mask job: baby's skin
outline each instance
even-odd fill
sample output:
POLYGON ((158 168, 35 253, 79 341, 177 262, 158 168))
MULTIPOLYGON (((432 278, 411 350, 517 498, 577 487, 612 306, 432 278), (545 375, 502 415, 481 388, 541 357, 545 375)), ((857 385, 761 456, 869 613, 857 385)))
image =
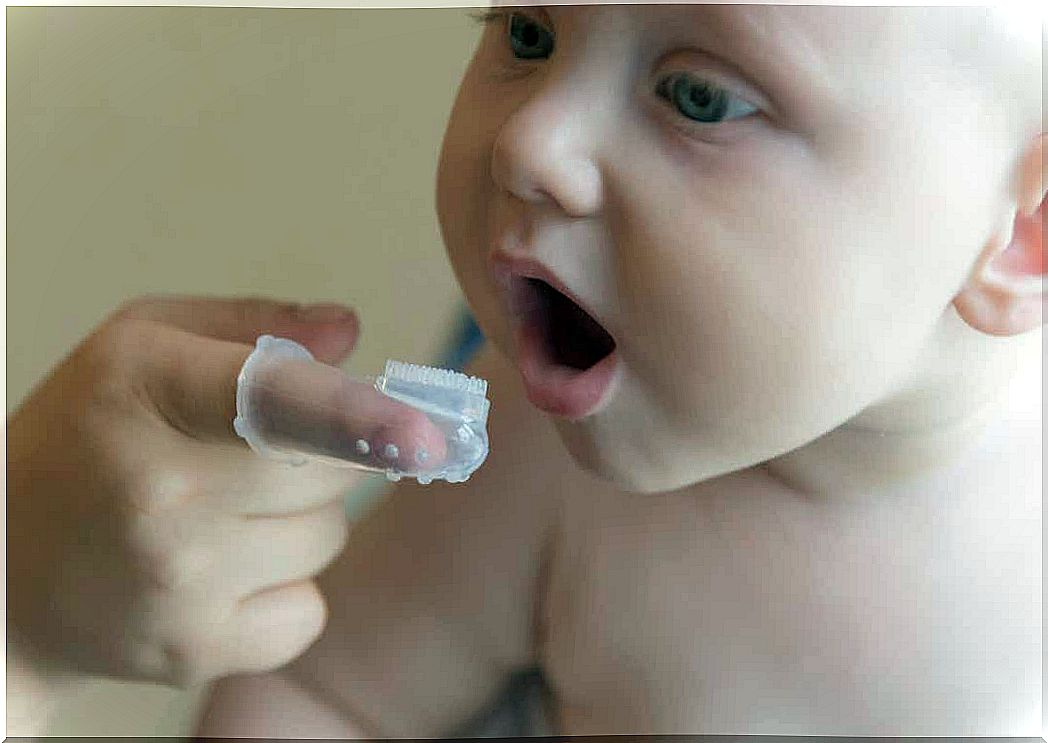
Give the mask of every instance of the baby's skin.
POLYGON ((1040 119, 1040 26, 1004 10, 673 5, 522 8, 494 12, 458 93, 441 156, 436 199, 447 253, 491 346, 471 371, 491 382, 491 456, 465 486, 402 486, 351 530, 346 551, 318 580, 331 612, 322 636, 303 656, 278 673, 235 677, 217 684, 200 733, 208 735, 440 737, 487 706, 509 673, 530 663, 542 666, 553 692, 551 717, 558 734, 1036 735, 1040 730, 1040 337, 1043 309, 1043 138, 1040 119), (582 305, 603 330, 587 329, 548 286, 582 305))
MULTIPOLYGON (((346 552, 318 582, 331 612, 323 636, 298 662, 276 674, 232 677, 217 683, 200 734, 217 736, 424 737, 447 735, 491 704, 513 669, 540 663, 555 695, 551 718, 560 734, 663 733, 951 735, 1028 734, 1039 726, 1040 590, 1040 416, 1017 404, 952 466, 935 469, 907 486, 814 500, 753 468, 668 494, 639 496, 614 489, 581 470, 565 452, 551 424, 527 404, 514 368, 490 351, 471 369, 492 381, 492 452, 485 465, 463 486, 404 484, 352 530, 346 552)), ((1038 392, 1029 381, 1014 399, 1038 392)))

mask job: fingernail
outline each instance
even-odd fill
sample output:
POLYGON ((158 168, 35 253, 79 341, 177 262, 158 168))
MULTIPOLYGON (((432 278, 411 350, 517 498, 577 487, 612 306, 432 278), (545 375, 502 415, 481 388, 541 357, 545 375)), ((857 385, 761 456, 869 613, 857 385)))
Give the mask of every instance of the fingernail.
POLYGON ((345 321, 353 317, 354 313, 348 308, 342 305, 331 303, 319 303, 296 308, 295 313, 296 319, 307 322, 313 322, 317 323, 345 321))

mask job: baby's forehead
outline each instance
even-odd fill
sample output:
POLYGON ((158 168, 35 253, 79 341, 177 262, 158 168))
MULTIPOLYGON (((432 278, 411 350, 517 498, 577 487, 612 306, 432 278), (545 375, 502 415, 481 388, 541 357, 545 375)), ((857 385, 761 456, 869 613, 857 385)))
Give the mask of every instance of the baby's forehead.
POLYGON ((1003 44, 1040 47, 1044 13, 1015 4, 996 7, 960 6, 861 6, 815 5, 792 2, 781 4, 746 2, 729 4, 708 2, 667 3, 656 0, 631 0, 630 4, 609 5, 601 0, 580 0, 570 5, 549 5, 537 0, 494 0, 494 6, 543 7, 552 16, 584 16, 599 13, 613 13, 630 17, 633 26, 646 30, 693 37, 754 52, 758 51, 817 56, 825 62, 849 62, 860 52, 937 50, 970 49, 974 44, 986 49, 1003 44))
POLYGON ((832 91, 835 96, 865 96, 876 82, 906 84, 910 78, 934 73, 957 79, 1009 103, 1027 101, 1030 112, 1039 107, 1042 48, 1045 39, 1044 10, 1014 3, 997 6, 852 6, 739 3, 668 3, 644 0, 614 6, 590 0, 568 5, 549 5, 533 0, 495 0, 496 5, 542 7, 556 26, 584 28, 592 23, 602 33, 608 28, 623 29, 660 47, 696 47, 785 88, 800 85, 832 91), (597 24, 598 16, 616 15, 615 24, 597 24))
POLYGON ((804 31, 806 36, 821 37, 828 41, 837 40, 847 29, 859 33, 882 32, 904 24, 912 25, 913 19, 906 19, 907 12, 918 10, 902 7, 865 7, 799 4, 770 4, 747 2, 730 4, 707 2, 668 3, 657 0, 632 0, 627 4, 607 4, 605 0, 583 0, 568 5, 550 4, 535 0, 493 0, 494 7, 542 8, 552 15, 585 15, 601 12, 633 16, 643 26, 664 25, 680 31, 711 29, 745 38, 783 31, 804 31), (842 21, 850 28, 842 28, 842 21))

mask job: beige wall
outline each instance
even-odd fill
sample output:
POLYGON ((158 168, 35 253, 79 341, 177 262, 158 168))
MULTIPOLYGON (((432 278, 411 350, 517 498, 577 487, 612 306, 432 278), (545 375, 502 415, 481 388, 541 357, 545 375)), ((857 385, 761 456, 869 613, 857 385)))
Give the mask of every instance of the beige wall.
MULTIPOLYGON (((373 374, 387 357, 433 361, 459 295, 442 250, 433 206, 433 185, 439 144, 458 80, 466 65, 478 32, 463 10, 339 10, 148 8, 8 8, 8 356, 8 413, 72 345, 123 299, 145 292, 269 295, 299 300, 340 300, 359 307, 363 323, 361 346, 347 368, 373 374)), ((99 682, 67 705, 50 733, 88 735, 178 735, 186 733, 198 695, 150 687, 99 682)))

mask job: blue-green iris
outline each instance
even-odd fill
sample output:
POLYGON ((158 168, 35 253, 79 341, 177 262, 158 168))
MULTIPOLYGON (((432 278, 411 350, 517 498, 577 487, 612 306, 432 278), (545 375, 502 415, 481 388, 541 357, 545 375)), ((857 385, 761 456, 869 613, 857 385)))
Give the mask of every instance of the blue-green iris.
POLYGON ((527 16, 520 14, 510 15, 509 32, 510 43, 514 54, 519 59, 539 59, 548 57, 552 52, 554 44, 554 38, 551 32, 527 16))
POLYGON ((745 117, 756 111, 754 106, 723 89, 705 81, 683 73, 676 73, 663 78, 657 86, 656 92, 672 104, 681 114, 690 119, 702 123, 717 123, 722 121, 745 117))

